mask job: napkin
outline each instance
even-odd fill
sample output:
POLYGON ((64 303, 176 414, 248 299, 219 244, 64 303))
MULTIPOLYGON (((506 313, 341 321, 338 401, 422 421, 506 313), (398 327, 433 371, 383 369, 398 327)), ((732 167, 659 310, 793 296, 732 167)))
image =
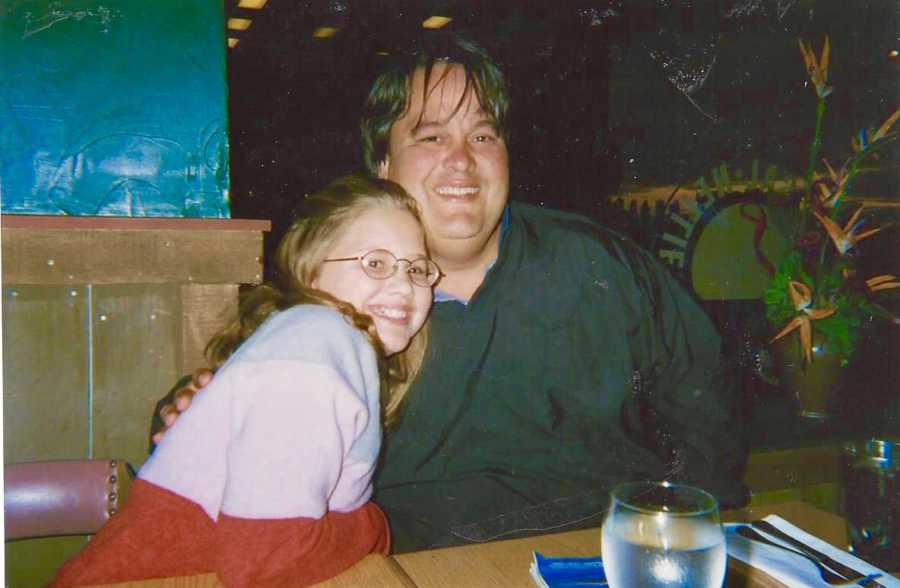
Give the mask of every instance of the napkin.
MULTIPOLYGON (((830 588, 829 584, 822 579, 816 566, 803 557, 779 548, 755 542, 735 533, 737 527, 747 525, 743 523, 724 524, 727 543, 727 551, 728 555, 759 569, 788 586, 800 588, 830 588)), ((837 548, 791 524, 777 515, 770 515, 764 519, 797 540, 845 565, 865 574, 881 574, 872 586, 880 585, 885 587, 900 588, 900 579, 891 577, 888 573, 866 562, 843 550, 837 548)), ((766 537, 776 542, 781 543, 777 538, 761 532, 766 537)))
POLYGON ((598 586, 607 586, 605 575, 600 557, 562 558, 545 556, 535 550, 529 571, 535 584, 540 588, 568 588, 598 586))

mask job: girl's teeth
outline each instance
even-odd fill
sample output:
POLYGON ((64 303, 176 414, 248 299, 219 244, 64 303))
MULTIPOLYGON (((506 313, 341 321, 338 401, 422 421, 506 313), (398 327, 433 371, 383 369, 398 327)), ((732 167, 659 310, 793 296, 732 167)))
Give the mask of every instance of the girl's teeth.
POLYGON ((389 318, 398 319, 405 319, 407 315, 405 311, 398 309, 379 308, 375 310, 375 314, 389 318))

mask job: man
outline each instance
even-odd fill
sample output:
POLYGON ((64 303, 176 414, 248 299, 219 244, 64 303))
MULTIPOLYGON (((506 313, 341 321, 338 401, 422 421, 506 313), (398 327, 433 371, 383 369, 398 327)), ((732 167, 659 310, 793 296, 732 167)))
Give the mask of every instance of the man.
MULTIPOLYGON (((398 59, 373 83, 360 126, 368 171, 398 182, 420 203, 431 255, 446 274, 438 285, 431 320, 431 347, 397 430, 388 434, 375 497, 389 517, 396 552, 599 524, 612 484, 638 479, 666 479, 701 486, 718 497, 723 506, 736 506, 745 500, 739 478, 745 456, 736 397, 721 367, 720 340, 704 313, 653 258, 627 240, 579 216, 509 202, 507 94, 502 73, 481 48, 458 37, 439 37, 439 43, 398 59)), ((168 407, 170 423, 177 412, 168 407)))

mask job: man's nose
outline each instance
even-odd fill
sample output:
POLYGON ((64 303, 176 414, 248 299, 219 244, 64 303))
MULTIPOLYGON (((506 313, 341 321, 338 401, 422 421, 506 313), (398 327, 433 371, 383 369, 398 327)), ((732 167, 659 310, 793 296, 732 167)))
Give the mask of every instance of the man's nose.
POLYGON ((446 166, 456 171, 467 171, 473 167, 475 162, 471 148, 467 141, 459 141, 452 146, 450 151, 447 155, 445 162, 446 166))

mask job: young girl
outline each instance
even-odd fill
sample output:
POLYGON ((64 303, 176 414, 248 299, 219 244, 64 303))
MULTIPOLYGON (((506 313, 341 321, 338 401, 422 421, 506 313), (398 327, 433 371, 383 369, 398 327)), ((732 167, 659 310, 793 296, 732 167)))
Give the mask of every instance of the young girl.
POLYGON ((311 211, 289 229, 275 253, 276 282, 255 288, 241 302, 238 319, 211 340, 206 353, 218 370, 215 379, 167 434, 141 470, 125 505, 78 555, 63 565, 52 585, 58 587, 215 572, 226 586, 298 586, 319 582, 343 571, 370 552, 388 553, 388 527, 383 513, 370 500, 373 472, 380 447, 382 410, 388 424, 396 417, 403 395, 420 367, 426 343, 425 323, 440 270, 428 257, 415 202, 398 186, 388 181, 352 176, 339 179, 306 200, 311 211))

